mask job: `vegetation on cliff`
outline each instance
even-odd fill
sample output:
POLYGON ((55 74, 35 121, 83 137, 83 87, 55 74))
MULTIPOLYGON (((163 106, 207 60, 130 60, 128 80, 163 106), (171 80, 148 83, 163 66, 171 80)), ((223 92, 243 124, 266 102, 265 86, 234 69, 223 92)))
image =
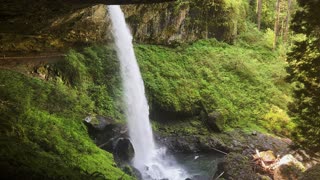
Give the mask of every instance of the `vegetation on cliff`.
POLYGON ((98 114, 119 119, 116 101, 110 97, 120 97, 117 80, 113 78, 117 73, 117 67, 114 63, 115 58, 107 58, 115 54, 108 54, 104 49, 88 48, 81 54, 71 50, 65 60, 54 65, 48 64, 36 70, 45 74, 47 81, 32 77, 8 70, 0 70, 0 91, 1 133, 1 169, 6 171, 5 177, 35 178, 54 179, 60 178, 65 179, 117 179, 121 177, 126 180, 131 178, 119 169, 118 169, 111 154, 97 147, 89 137, 83 121, 86 116, 98 114))
POLYGON ((239 39, 236 45, 230 45, 214 40, 202 40, 191 45, 181 46, 173 49, 159 46, 141 45, 137 46, 136 50, 144 79, 149 99, 149 103, 168 112, 172 112, 192 116, 197 116, 203 110, 210 112, 217 112, 223 116, 225 127, 248 127, 253 128, 257 126, 262 126, 276 133, 290 134, 288 130, 292 128, 292 124, 286 112, 286 108, 287 104, 290 100, 290 87, 285 81, 286 73, 284 67, 286 66, 285 59, 281 56, 280 52, 274 52, 269 48, 268 41, 262 41, 264 34, 256 31, 256 34, 249 37, 244 35, 242 39, 239 39), (247 41, 251 41, 249 45, 247 41))

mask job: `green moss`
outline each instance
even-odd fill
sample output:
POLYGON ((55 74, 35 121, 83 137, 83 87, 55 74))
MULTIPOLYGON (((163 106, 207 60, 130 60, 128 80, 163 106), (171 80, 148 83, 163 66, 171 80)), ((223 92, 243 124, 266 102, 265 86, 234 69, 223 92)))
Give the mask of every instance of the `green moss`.
MULTIPOLYGON (((0 106, 2 129, 1 134, 5 140, 1 154, 10 172, 22 164, 24 168, 19 168, 22 174, 35 174, 35 176, 64 177, 78 177, 101 176, 111 179, 122 177, 123 172, 115 166, 111 155, 97 148, 89 138, 82 120, 89 115, 99 115, 111 117, 119 122, 123 122, 119 68, 115 53, 110 47, 96 46, 77 51, 72 50, 67 54, 66 59, 48 67, 38 68, 41 73, 47 74, 47 81, 25 76, 15 72, 4 70, 0 70, 0 106), (53 167, 49 170, 45 168, 50 161, 53 167)), ((271 50, 268 45, 264 43, 269 34, 254 31, 254 36, 247 34, 242 34, 235 44, 231 45, 212 39, 199 41, 192 44, 186 44, 173 48, 150 45, 136 45, 135 49, 145 84, 150 106, 152 111, 159 110, 180 115, 170 120, 153 123, 154 129, 164 133, 182 135, 195 135, 201 137, 215 136, 206 126, 199 116, 200 112, 218 112, 223 119, 226 131, 239 127, 248 132, 252 130, 281 132, 286 128, 290 131, 286 124, 291 121, 286 114, 287 104, 290 100, 290 87, 284 81, 286 74, 284 69, 286 65, 281 52, 271 50)))
POLYGON ((272 107, 276 107, 283 111, 287 110, 286 106, 290 98, 290 87, 284 83, 278 84, 279 81, 283 81, 286 75, 285 68, 286 65, 284 59, 279 59, 279 52, 274 52, 256 42, 253 44, 241 39, 238 40, 239 43, 235 45, 230 45, 213 40, 202 40, 192 44, 174 48, 170 48, 159 46, 143 45, 139 45, 135 48, 149 98, 149 103, 169 112, 176 112, 182 114, 196 115, 204 106, 208 112, 216 111, 220 113, 223 117, 227 127, 239 127, 253 129, 263 125, 267 114, 272 107), (246 42, 248 46, 242 45, 246 42))
POLYGON ((110 66, 115 63, 106 57, 112 52, 103 47, 92 47, 84 50, 83 54, 72 50, 67 56, 66 60, 55 65, 49 69, 42 69, 42 71, 50 75, 50 80, 46 81, 26 76, 13 71, 3 70, 0 71, 0 87, 1 139, 1 148, 0 152, 2 169, 6 171, 5 176, 19 178, 29 177, 39 179, 55 179, 59 178, 66 179, 133 179, 118 168, 117 168, 111 154, 100 149, 94 143, 88 136, 86 127, 82 122, 85 117, 90 114, 98 114, 108 116, 118 120, 121 119, 120 111, 117 107, 116 96, 120 94, 120 90, 117 82, 117 73, 110 72, 105 74, 105 71, 115 68, 110 66), (95 75, 94 71, 97 66, 102 66, 95 75), (90 50, 95 53, 89 54, 90 50), (104 73, 104 77, 100 74, 104 73))

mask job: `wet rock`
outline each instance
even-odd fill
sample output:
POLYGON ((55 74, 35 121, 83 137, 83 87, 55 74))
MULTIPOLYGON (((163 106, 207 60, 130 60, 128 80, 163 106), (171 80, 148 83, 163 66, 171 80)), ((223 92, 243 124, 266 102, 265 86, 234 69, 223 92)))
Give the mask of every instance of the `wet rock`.
POLYGON ((106 126, 111 125, 115 123, 113 119, 109 117, 105 117, 98 115, 93 117, 91 116, 87 116, 84 120, 87 124, 92 126, 93 129, 94 127, 94 129, 102 131, 106 126))
POLYGON ((84 123, 87 127, 88 129, 88 133, 91 138, 95 143, 96 145, 105 150, 112 153, 114 148, 114 145, 117 139, 121 137, 124 138, 128 137, 127 133, 127 129, 126 125, 116 123, 112 118, 105 117, 101 116, 97 115, 99 116, 91 117, 93 116, 88 116, 84 119, 84 123))
POLYGON ((137 177, 135 178, 139 180, 142 179, 142 175, 141 172, 137 169, 135 167, 131 166, 131 167, 134 177, 137 177))
POLYGON ((195 175, 190 179, 195 180, 206 180, 210 179, 210 177, 202 175, 195 175))
POLYGON ((198 141, 199 140, 195 137, 191 136, 174 136, 164 137, 156 136, 157 139, 160 143, 161 144, 167 147, 170 151, 177 152, 197 152, 200 150, 198 146, 197 147, 198 141))
POLYGON ((214 178, 217 178, 220 174, 224 173, 223 174, 220 178, 229 179, 239 179, 254 180, 258 179, 258 177, 253 170, 251 163, 248 157, 245 156, 238 153, 230 153, 225 157, 224 161, 218 164, 218 170, 216 173, 214 178))
POLYGON ((236 152, 244 155, 251 158, 251 155, 256 153, 255 150, 257 149, 260 151, 266 151, 270 150, 274 152, 275 156, 282 156, 288 154, 292 151, 290 147, 292 143, 290 139, 281 138, 268 135, 257 132, 257 135, 254 136, 250 134, 245 133, 240 130, 235 130, 231 132, 217 133, 211 133, 210 137, 199 135, 180 136, 175 134, 165 134, 155 133, 155 140, 167 147, 170 151, 177 152, 197 152, 201 151, 206 152, 211 152, 217 149, 221 150, 225 152, 236 152))
POLYGON ((213 149, 218 149, 223 151, 227 151, 223 143, 220 139, 212 137, 207 137, 205 138, 197 136, 169 136, 165 137, 161 136, 155 134, 155 138, 157 142, 165 146, 166 148, 172 152, 210 152, 217 151, 213 149))
POLYGON ((132 159, 134 156, 134 151, 133 146, 130 140, 126 138, 119 138, 115 143, 114 150, 113 148, 113 153, 115 160, 121 163, 130 163, 132 159))
POLYGON ((282 156, 289 153, 291 149, 290 150, 290 146, 293 142, 289 139, 276 137, 258 132, 257 133, 256 135, 247 134, 241 131, 237 130, 227 133, 228 138, 224 138, 224 141, 229 151, 241 153, 248 156, 251 156, 251 154, 255 154, 255 149, 258 149, 260 151, 266 151, 270 150, 273 151, 276 156, 278 155, 282 156))

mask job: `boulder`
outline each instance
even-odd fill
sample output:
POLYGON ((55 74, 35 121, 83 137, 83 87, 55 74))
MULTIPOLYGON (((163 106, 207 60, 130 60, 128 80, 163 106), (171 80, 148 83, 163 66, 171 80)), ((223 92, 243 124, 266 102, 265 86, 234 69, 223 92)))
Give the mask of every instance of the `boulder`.
POLYGON ((227 133, 233 138, 231 139, 235 139, 240 142, 240 145, 236 146, 235 147, 234 143, 230 145, 230 151, 235 151, 240 152, 249 156, 256 153, 256 149, 260 150, 261 151, 265 151, 272 150, 275 156, 283 156, 291 151, 290 146, 293 142, 291 140, 286 138, 282 138, 265 134, 258 132, 255 133, 255 135, 249 134, 247 134, 242 131, 234 130, 236 131, 234 131, 227 133))
POLYGON ((109 125, 111 125, 115 123, 113 119, 109 117, 106 117, 98 115, 96 116, 87 116, 84 120, 87 124, 92 126, 92 128, 93 128, 100 131, 104 130, 105 127, 109 125))
POLYGON ((209 129, 215 132, 222 132, 223 130, 224 124, 224 120, 221 114, 221 113, 214 111, 209 113, 209 112, 206 111, 208 110, 204 110, 200 112, 200 117, 203 122, 207 125, 209 129))
POLYGON ((130 163, 132 159, 134 156, 134 150, 133 146, 131 142, 128 138, 119 138, 115 143, 114 145, 113 154, 116 161, 120 163, 130 163))
POLYGON ((224 124, 224 120, 222 116, 219 112, 212 112, 208 114, 207 123, 209 128, 214 131, 217 132, 222 132, 224 124))
POLYGON ((127 132, 127 126, 119 123, 116 123, 112 118, 100 116, 98 115, 96 116, 88 116, 84 119, 84 123, 87 127, 90 138, 94 141, 96 145, 105 150, 112 153, 113 152, 114 142, 120 137, 128 137, 127 132))
POLYGON ((220 177, 222 178, 227 179, 237 179, 254 180, 258 179, 258 175, 254 172, 250 162, 249 158, 245 156, 238 153, 230 153, 225 157, 224 161, 218 164, 218 170, 215 175, 215 179, 216 178, 223 173, 224 174, 220 177))

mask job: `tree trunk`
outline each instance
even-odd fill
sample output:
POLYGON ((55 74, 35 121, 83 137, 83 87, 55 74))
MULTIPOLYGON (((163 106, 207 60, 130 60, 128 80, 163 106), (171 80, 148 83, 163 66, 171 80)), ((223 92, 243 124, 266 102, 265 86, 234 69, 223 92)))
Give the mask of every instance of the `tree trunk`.
POLYGON ((275 50, 277 43, 278 36, 279 22, 280 6, 280 0, 277 0, 276 3, 276 15, 274 29, 275 39, 274 37, 273 49, 275 50))
POLYGON ((262 0, 258 0, 257 3, 257 25, 259 31, 261 28, 261 18, 262 4, 262 0))
POLYGON ((287 42, 288 37, 289 25, 290 20, 291 8, 291 2, 293 1, 289 0, 288 1, 287 14, 286 19, 286 23, 284 32, 284 36, 283 38, 284 42, 287 42))

